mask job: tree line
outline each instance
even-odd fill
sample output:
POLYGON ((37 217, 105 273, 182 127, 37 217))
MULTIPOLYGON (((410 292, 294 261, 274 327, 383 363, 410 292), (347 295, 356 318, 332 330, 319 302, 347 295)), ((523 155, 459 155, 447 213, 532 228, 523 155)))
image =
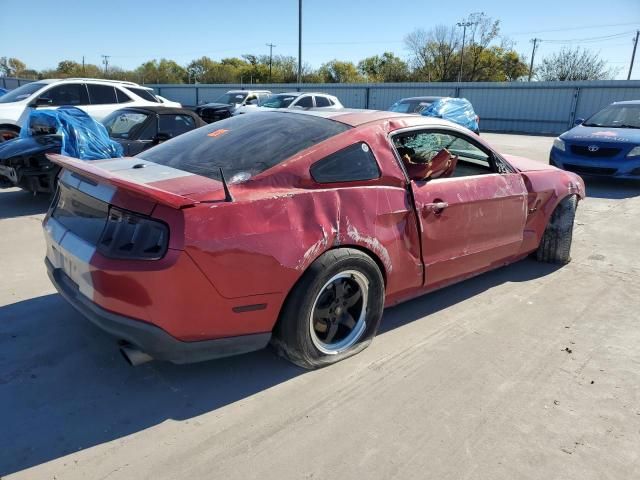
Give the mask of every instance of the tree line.
MULTIPOLYGON (((405 37, 404 44, 409 56, 404 60, 390 51, 365 58, 357 63, 335 59, 322 64, 318 69, 303 64, 302 79, 304 83, 419 82, 482 81, 515 81, 527 79, 530 67, 525 56, 515 51, 513 42, 500 34, 500 21, 479 12, 469 16, 464 43, 461 29, 454 26, 438 25, 428 30, 418 28, 405 37)), ((230 57, 217 60, 204 56, 183 65, 166 58, 149 60, 132 70, 126 70, 114 65, 104 69, 98 65, 69 60, 60 61, 55 69, 36 71, 17 58, 0 57, 0 75, 38 79, 80 77, 103 78, 134 81, 140 83, 178 84, 183 83, 296 83, 298 63, 296 57, 284 55, 262 55, 246 54, 239 57, 230 57)), ((613 78, 615 74, 597 54, 578 48, 565 48, 545 58, 535 66, 532 73, 535 80, 596 80, 613 78)))

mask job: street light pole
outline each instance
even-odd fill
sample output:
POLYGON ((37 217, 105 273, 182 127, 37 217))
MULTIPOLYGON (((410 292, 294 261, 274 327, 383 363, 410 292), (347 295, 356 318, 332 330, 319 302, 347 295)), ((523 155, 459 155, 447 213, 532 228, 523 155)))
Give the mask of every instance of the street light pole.
POLYGON ((302 79, 302 0, 299 0, 299 24, 298 47, 298 63, 297 82, 300 86, 302 79))
POLYGON ((272 80, 272 52, 274 47, 276 47, 277 46, 271 43, 267 43, 266 46, 268 46, 270 49, 269 64, 269 80, 270 84, 272 80))
POLYGON ((458 22, 456 26, 463 27, 463 37, 461 53, 460 62, 459 73, 458 78, 458 82, 461 82, 463 65, 464 50, 466 35, 466 28, 475 24, 475 22, 466 21, 464 22, 458 22))

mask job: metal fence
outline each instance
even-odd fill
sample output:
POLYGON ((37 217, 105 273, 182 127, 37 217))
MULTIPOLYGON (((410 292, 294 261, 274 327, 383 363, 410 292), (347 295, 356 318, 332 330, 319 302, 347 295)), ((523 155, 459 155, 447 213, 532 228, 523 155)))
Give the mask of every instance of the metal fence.
MULTIPOLYGON (((357 84, 272 84, 199 84, 195 85, 173 84, 150 84, 159 95, 191 106, 210 101, 231 89, 266 89, 275 93, 291 91, 321 91, 337 96, 346 107, 387 110, 397 99, 414 96, 444 96, 463 97, 470 100, 481 119, 481 131, 516 132, 536 134, 558 134, 573 126, 575 119, 587 117, 614 101, 629 100, 640 100, 640 81, 613 80, 608 81, 554 82, 508 82, 418 83, 357 84)), ((0 87, 11 89, 33 80, 0 77, 0 87)))
POLYGON ((485 131, 530 133, 535 134, 558 134, 571 127, 576 119, 587 117, 614 101, 640 99, 640 81, 613 80, 609 81, 553 82, 514 82, 504 83, 494 82, 362 84, 304 84, 300 87, 296 84, 243 84, 151 85, 159 95, 189 105, 212 101, 221 94, 231 89, 266 89, 275 93, 291 91, 318 91, 336 95, 347 108, 388 109, 397 99, 414 96, 450 96, 468 98, 481 119, 481 130, 485 131))
POLYGON ((0 88, 2 88, 10 90, 18 87, 24 84, 29 83, 35 81, 32 79, 17 78, 9 77, 4 77, 0 76, 0 88))

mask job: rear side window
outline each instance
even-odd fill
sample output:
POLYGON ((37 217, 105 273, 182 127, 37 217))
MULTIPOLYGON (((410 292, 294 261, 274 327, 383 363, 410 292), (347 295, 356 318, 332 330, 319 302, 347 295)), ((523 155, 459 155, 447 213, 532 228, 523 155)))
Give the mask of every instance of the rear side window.
POLYGON ((329 101, 326 97, 318 96, 315 97, 316 101, 316 107, 327 107, 331 105, 329 101))
POLYGON ((295 103, 295 106, 305 108, 312 108, 313 106, 313 100, 311 96, 307 96, 302 98, 295 103))
POLYGON ((116 95, 118 103, 124 103, 131 102, 132 100, 127 94, 120 90, 121 89, 116 88, 116 95))
POLYGON ((156 103, 160 103, 156 97, 149 91, 141 88, 138 88, 126 87, 126 89, 145 100, 156 103))
POLYGON ((99 85, 89 84, 87 85, 91 104, 113 104, 117 103, 117 100, 115 90, 113 86, 99 85))
POLYGON ((182 114, 163 114, 159 116, 159 133, 167 134, 171 137, 178 136, 195 128, 195 120, 190 116, 182 114))
POLYGON ((310 170, 312 178, 319 183, 329 183, 344 182, 363 181, 375 179, 380 177, 380 171, 377 163, 369 146, 365 143, 357 143, 339 151, 315 163, 310 170))
POLYGON ((271 168, 303 150, 349 129, 347 125, 331 120, 315 116, 280 112, 256 112, 249 115, 240 115, 231 117, 197 129, 154 147, 138 155, 146 160, 165 165, 214 179, 220 180, 219 168, 222 167, 227 181, 234 183, 245 181, 258 174, 271 168))

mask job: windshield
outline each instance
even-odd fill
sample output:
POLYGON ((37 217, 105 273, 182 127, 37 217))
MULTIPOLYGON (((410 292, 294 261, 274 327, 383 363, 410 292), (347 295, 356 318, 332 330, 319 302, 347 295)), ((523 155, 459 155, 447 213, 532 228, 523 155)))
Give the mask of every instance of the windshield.
POLYGON ((149 115, 144 113, 133 111, 124 111, 120 110, 108 115, 102 122, 111 138, 127 139, 132 138, 137 131, 142 128, 149 115))
POLYGON ((274 108, 286 108, 298 97, 294 95, 288 95, 280 94, 270 96, 263 100, 260 104, 261 107, 274 108))
POLYGON ((390 111, 394 112, 403 113, 420 113, 434 102, 422 101, 407 101, 405 102, 397 102, 391 106, 390 111))
POLYGON ((7 103, 19 101, 25 99, 34 93, 38 91, 47 85, 46 83, 41 83, 35 82, 23 85, 9 92, 4 95, 0 96, 0 103, 7 103))
POLYGON ((582 124, 586 126, 616 128, 640 128, 640 104, 623 104, 619 105, 611 105, 602 110, 591 117, 582 124))
POLYGON ((230 183, 239 183, 273 167, 301 151, 311 146, 349 129, 347 125, 324 118, 307 115, 279 112, 257 112, 250 115, 239 115, 222 120, 182 135, 150 149, 138 155, 148 161, 169 166, 220 181, 219 167, 223 168, 226 180, 230 183))
POLYGON ((213 103, 234 104, 241 104, 247 96, 247 93, 225 93, 216 99, 213 103))

